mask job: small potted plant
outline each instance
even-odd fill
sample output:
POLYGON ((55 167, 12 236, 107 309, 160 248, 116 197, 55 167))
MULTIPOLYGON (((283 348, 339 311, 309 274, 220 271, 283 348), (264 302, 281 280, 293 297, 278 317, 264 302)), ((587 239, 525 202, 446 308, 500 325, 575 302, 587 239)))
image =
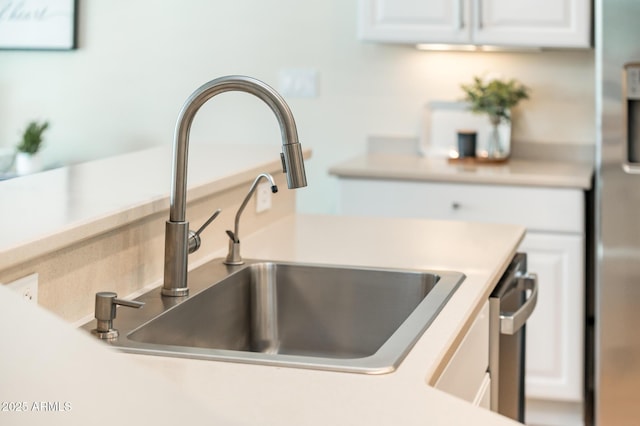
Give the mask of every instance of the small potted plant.
POLYGON ((516 106, 521 100, 529 98, 529 88, 514 80, 489 79, 485 82, 481 77, 474 77, 473 83, 467 85, 463 84, 461 87, 465 94, 465 101, 469 102, 471 111, 479 113, 487 114, 492 127, 487 148, 487 156, 491 158, 500 158, 505 157, 505 151, 500 139, 499 125, 503 123, 509 123, 511 120, 511 108, 516 106))
POLYGON ((36 172, 42 170, 42 165, 40 156, 40 152, 43 142, 43 134, 50 124, 47 121, 40 123, 36 121, 32 121, 28 125, 23 134, 20 142, 17 147, 17 152, 15 162, 17 175, 23 175, 36 172))

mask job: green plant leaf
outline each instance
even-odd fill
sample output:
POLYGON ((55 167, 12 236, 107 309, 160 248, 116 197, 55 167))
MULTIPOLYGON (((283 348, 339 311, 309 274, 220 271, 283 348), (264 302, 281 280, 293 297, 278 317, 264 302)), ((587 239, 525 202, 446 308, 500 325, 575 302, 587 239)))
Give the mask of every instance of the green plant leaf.
POLYGON ((49 127, 49 123, 46 121, 42 123, 38 123, 37 121, 31 121, 22 135, 21 140, 17 147, 17 151, 31 154, 35 154, 40 150, 43 143, 43 138, 42 136, 45 130, 49 127))
POLYGON ((489 115, 492 120, 499 121, 503 119, 509 122, 510 118, 509 113, 510 109, 518 104, 521 100, 529 98, 530 89, 517 81, 513 79, 509 80, 503 80, 495 79, 485 82, 480 78, 476 76, 471 84, 462 84, 461 87, 465 95, 464 100, 470 103, 471 110, 476 113, 485 113, 489 115))

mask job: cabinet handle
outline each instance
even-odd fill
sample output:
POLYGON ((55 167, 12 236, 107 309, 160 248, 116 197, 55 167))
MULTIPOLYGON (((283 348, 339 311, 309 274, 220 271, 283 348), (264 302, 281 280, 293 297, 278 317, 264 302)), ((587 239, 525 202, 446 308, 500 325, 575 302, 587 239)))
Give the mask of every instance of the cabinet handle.
POLYGON ((458 202, 454 202, 456 201, 452 202, 451 207, 454 210, 459 210, 461 208, 461 204, 458 202))
POLYGON ((458 18, 457 27, 458 31, 463 29, 465 25, 464 18, 464 0, 458 0, 458 7, 457 14, 458 18))

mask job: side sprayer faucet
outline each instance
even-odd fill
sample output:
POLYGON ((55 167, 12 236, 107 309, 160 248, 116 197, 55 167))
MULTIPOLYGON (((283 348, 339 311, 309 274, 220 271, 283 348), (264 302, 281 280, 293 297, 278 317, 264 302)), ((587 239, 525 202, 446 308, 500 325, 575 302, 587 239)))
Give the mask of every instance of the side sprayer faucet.
POLYGON ((234 225, 234 231, 227 230, 226 232, 230 239, 229 244, 229 249, 228 254, 224 263, 230 265, 241 265, 245 263, 240 254, 239 224, 241 215, 256 189, 260 180, 265 179, 269 181, 271 185, 271 193, 277 193, 278 189, 272 176, 267 173, 263 173, 258 175, 251 186, 247 195, 236 213, 234 225))
POLYGON ((284 173, 286 173, 289 188, 298 188, 307 186, 301 145, 298 140, 297 130, 294 118, 286 102, 273 88, 254 78, 236 75, 217 78, 203 85, 194 91, 186 101, 179 114, 174 134, 172 182, 170 200, 170 215, 165 227, 165 247, 163 296, 188 296, 187 277, 187 270, 190 241, 189 223, 186 219, 186 190, 189 135, 192 122, 199 108, 210 99, 219 94, 230 91, 239 91, 249 93, 259 98, 267 104, 276 116, 281 130, 282 146, 281 159, 284 173))

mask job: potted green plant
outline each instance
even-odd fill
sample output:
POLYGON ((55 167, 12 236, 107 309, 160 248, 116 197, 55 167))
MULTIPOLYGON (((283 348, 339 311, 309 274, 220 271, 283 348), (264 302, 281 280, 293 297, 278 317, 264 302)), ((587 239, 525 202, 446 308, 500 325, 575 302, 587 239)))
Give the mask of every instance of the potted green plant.
POLYGON ((505 156, 505 151, 500 139, 499 126, 503 123, 509 123, 511 120, 511 108, 516 106, 521 100, 529 98, 530 89, 514 79, 507 80, 497 79, 489 79, 485 82, 482 78, 475 76, 472 84, 463 84, 461 87, 465 94, 464 100, 470 104, 470 110, 476 113, 487 114, 492 127, 487 146, 487 156, 493 158, 500 158, 505 156))
POLYGON ((42 170, 42 166, 41 159, 39 154, 43 144, 43 134, 50 124, 46 121, 40 123, 36 121, 32 121, 27 126, 17 147, 17 152, 15 160, 16 164, 16 174, 23 175, 36 172, 42 170))

